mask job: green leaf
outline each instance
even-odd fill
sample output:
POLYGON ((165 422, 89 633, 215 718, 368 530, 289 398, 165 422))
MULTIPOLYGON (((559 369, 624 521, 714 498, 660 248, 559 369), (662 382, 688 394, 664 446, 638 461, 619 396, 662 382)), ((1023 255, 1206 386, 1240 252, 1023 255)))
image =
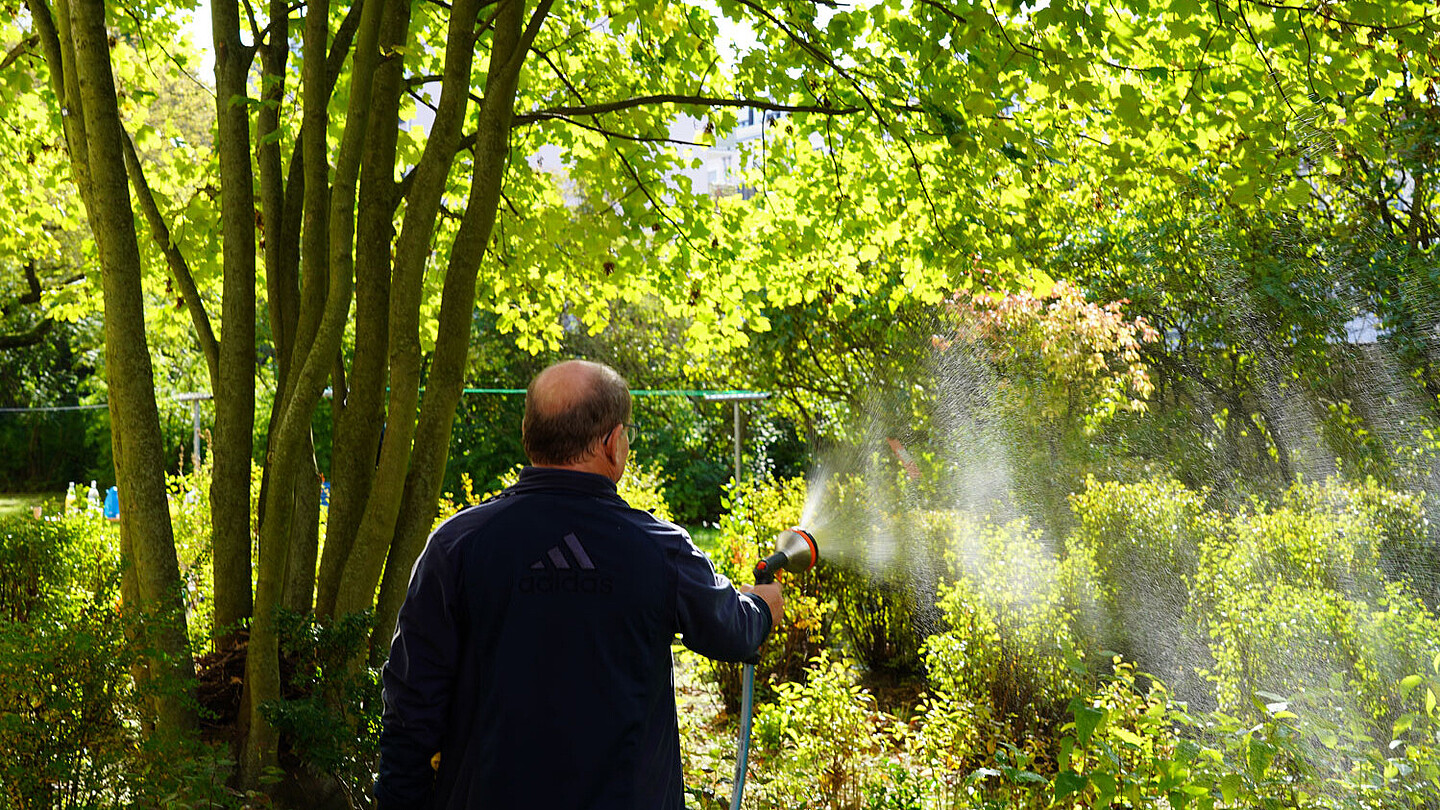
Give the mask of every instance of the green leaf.
POLYGON ((1058 802, 1066 797, 1085 789, 1090 781, 1086 777, 1071 770, 1066 770, 1057 774, 1053 783, 1054 795, 1054 800, 1058 802))
POLYGON ((1247 762, 1250 775, 1257 782, 1263 780, 1272 763, 1277 752, 1276 747, 1256 738, 1252 738, 1248 749, 1247 762))
POLYGON ((1402 734, 1411 728, 1415 719, 1415 714, 1411 713, 1407 713, 1396 720, 1392 727, 1392 737, 1397 738, 1402 734))
POLYGON ((1104 711, 1092 707, 1085 706, 1075 709, 1077 742, 1081 745, 1088 745, 1094 732, 1106 715, 1104 711))
POLYGON ((1108 804, 1116 794, 1117 783, 1114 776, 1109 773, 1100 771, 1088 774, 1089 781, 1095 786, 1097 794, 1097 805, 1103 805, 1108 804))
POLYGON ((1423 680, 1419 674, 1413 674, 1403 678, 1400 682, 1400 694, 1401 700, 1408 699, 1410 694, 1423 680))
POLYGON ((1145 743, 1145 739, 1138 734, 1117 726, 1109 730, 1109 733, 1123 742, 1138 748, 1143 748, 1145 743))
POLYGON ((1242 778, 1240 774, 1234 773, 1230 773, 1222 777, 1219 784, 1222 797, 1225 803, 1233 805, 1239 797, 1242 785, 1242 778))

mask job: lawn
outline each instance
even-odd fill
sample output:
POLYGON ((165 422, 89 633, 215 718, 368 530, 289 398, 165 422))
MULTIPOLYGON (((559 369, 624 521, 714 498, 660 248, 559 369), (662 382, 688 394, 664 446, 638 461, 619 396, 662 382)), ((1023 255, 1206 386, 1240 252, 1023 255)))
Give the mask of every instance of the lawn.
POLYGON ((7 517, 29 512, 35 505, 39 505, 48 499, 54 499, 54 495, 43 493, 0 493, 0 517, 7 517))
POLYGON ((686 529, 690 534, 693 541, 703 552, 713 557, 719 549, 720 531, 718 527, 708 526, 687 526, 686 529))

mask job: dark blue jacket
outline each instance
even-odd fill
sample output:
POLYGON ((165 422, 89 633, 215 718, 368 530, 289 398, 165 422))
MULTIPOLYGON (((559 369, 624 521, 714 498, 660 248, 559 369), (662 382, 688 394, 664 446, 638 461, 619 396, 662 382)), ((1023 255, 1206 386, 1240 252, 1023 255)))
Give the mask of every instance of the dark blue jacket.
POLYGON ((456 514, 433 533, 415 566, 383 676, 385 705, 376 796, 381 810, 484 808, 683 808, 683 788, 672 674, 671 642, 681 632, 686 647, 713 658, 737 662, 753 655, 769 631, 772 617, 760 597, 738 594, 680 528, 627 505, 607 478, 594 474, 534 467, 524 469, 518 482, 493 500, 456 514), (442 754, 438 774, 429 764, 436 751, 442 754))

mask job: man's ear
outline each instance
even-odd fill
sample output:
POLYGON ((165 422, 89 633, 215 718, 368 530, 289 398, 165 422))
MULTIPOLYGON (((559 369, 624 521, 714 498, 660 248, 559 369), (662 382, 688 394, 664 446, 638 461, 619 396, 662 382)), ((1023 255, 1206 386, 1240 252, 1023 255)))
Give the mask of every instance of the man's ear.
POLYGON ((606 460, 612 464, 618 463, 619 455, 619 444, 620 432, 624 430, 624 424, 615 427, 608 433, 602 443, 602 450, 606 460))

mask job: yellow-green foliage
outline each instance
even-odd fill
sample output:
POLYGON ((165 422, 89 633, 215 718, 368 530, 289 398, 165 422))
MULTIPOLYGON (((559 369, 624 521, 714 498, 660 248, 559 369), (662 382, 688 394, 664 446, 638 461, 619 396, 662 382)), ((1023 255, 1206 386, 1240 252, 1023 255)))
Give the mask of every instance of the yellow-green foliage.
POLYGON ((626 466, 626 470, 618 485, 619 494, 634 508, 646 510, 663 520, 671 520, 672 516, 666 500, 663 480, 658 470, 632 461, 626 466))
POLYGON ((1381 563, 1385 548, 1396 549, 1392 559, 1400 559, 1422 547, 1415 535, 1423 524, 1422 500, 1385 492, 1372 482, 1356 485, 1334 480, 1291 488, 1277 508, 1233 515, 1229 531, 1203 542, 1192 611, 1207 632, 1216 664, 1211 674, 1220 706, 1239 711, 1257 689, 1297 698, 1299 705, 1317 705, 1338 711, 1355 710, 1384 724, 1398 712, 1392 685, 1406 675, 1420 670, 1440 648, 1440 622, 1410 587, 1411 578, 1386 580, 1381 563))
POLYGON ((1057 559, 1043 544, 1041 534, 1021 518, 1005 524, 958 522, 957 581, 942 590, 939 605, 950 629, 930 637, 925 647, 928 678, 936 694, 952 701, 986 705, 996 718, 1007 720, 1017 729, 1051 726, 1077 685, 1064 657, 1070 642, 1072 620, 1057 575, 1057 559))
POLYGON ((807 495, 806 481, 798 479, 768 479, 744 483, 731 489, 724 500, 725 511, 718 524, 721 533, 720 545, 727 552, 722 559, 716 561, 717 569, 733 581, 748 581, 754 563, 773 551, 773 538, 780 532, 800 523, 807 495))
POLYGON ((810 663, 804 680, 779 684, 774 700, 756 711, 754 765, 758 775, 752 791, 759 806, 846 808, 859 806, 862 787, 870 775, 866 768, 880 748, 879 727, 881 719, 872 696, 857 683, 854 667, 823 652, 810 663))
POLYGON ((1137 579, 1170 578, 1184 594, 1193 578, 1202 540, 1217 532, 1218 517, 1204 506, 1205 493, 1187 490, 1178 482, 1166 480, 1128 484, 1101 482, 1087 476, 1085 490, 1071 495, 1071 507, 1078 523, 1067 544, 1068 555, 1076 560, 1073 564, 1090 573, 1099 600, 1109 609, 1123 610, 1128 594, 1134 592, 1137 579))
MULTIPOLYGON (((632 507, 645 510, 664 520, 671 520, 671 512, 666 502, 663 481, 658 471, 633 461, 627 464, 625 472, 617 486, 618 492, 632 507)), ((468 506, 477 505, 495 496, 518 481, 523 465, 516 465, 500 477, 500 487, 496 491, 478 495, 473 490, 473 480, 468 473, 461 473, 461 490, 458 499, 454 493, 445 493, 438 502, 435 526, 455 513, 468 506)))
POLYGON ((922 645, 940 619, 935 603, 942 584, 955 579, 961 538, 970 533, 963 525, 972 518, 956 510, 907 507, 911 495, 924 502, 939 500, 911 485, 901 469, 894 474, 836 474, 827 480, 818 512, 822 566, 816 571, 825 596, 836 603, 836 623, 851 654, 870 671, 911 678, 924 673, 922 645))
MULTIPOLYGON (((184 600, 191 643, 198 651, 206 648, 212 635, 213 613, 212 589, 213 581, 213 555, 210 496, 212 460, 208 454, 201 465, 187 473, 167 476, 167 497, 180 572, 185 590, 184 600)), ((253 517, 263 479, 263 468, 252 462, 250 485, 250 513, 253 517)), ((321 507, 319 536, 323 542, 327 509, 321 507)), ((252 546, 252 571, 258 570, 258 546, 252 546)), ((252 522, 251 529, 253 541, 255 527, 252 522)))
POLYGON ((1211 688, 1197 673, 1211 664, 1205 638, 1189 606, 1202 544, 1228 531, 1227 517, 1205 506, 1205 491, 1190 491, 1172 479, 1132 483, 1102 482, 1090 477, 1083 491, 1069 496, 1076 524, 1066 543, 1066 557, 1060 573, 1076 613, 1076 643, 1084 649, 1118 651, 1192 700, 1211 688))

